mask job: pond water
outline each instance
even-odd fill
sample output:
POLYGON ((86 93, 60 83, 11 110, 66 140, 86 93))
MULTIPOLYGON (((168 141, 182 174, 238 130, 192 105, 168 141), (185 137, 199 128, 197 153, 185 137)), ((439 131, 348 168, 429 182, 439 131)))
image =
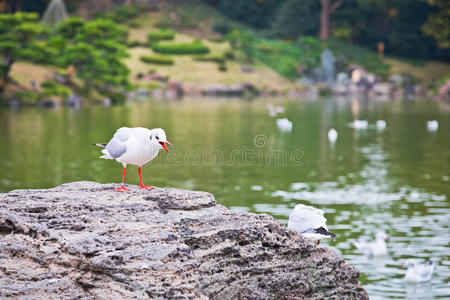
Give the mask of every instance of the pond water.
MULTIPOLYGON (((107 142, 117 128, 122 126, 163 127, 174 146, 171 155, 161 151, 157 159, 143 168, 144 183, 164 187, 175 187, 208 191, 214 194, 218 202, 230 208, 270 214, 285 224, 293 207, 300 202, 325 209, 330 231, 337 233, 337 242, 323 242, 324 246, 333 248, 362 272, 360 280, 372 299, 399 298, 433 299, 450 297, 450 233, 450 105, 430 100, 416 101, 373 101, 334 98, 317 100, 295 99, 208 99, 203 98, 178 101, 161 101, 157 100, 133 101, 123 106, 83 108, 79 110, 62 109, 46 110, 40 109, 0 110, 0 192, 21 188, 49 188, 69 181, 88 180, 103 182, 120 182, 123 168, 116 162, 99 159, 101 149, 90 145, 95 142, 107 142), (415 258, 422 262, 433 259, 439 264, 431 282, 415 285, 406 285, 403 280, 405 269, 400 266, 408 258, 415 258), (377 231, 385 231, 391 238, 388 244, 390 254, 380 259, 369 259, 356 250, 351 242, 360 237, 372 238, 377 231), (291 132, 278 131, 275 119, 269 116, 265 106, 269 103, 286 107, 286 115, 294 124, 291 132), (357 130, 348 125, 355 119, 369 120, 369 128, 357 130), (337 129, 339 136, 334 147, 328 142, 327 133, 332 126, 337 129), (426 120, 439 120, 439 129, 435 132, 427 131, 426 120), (387 120, 387 128, 381 132, 374 127, 377 119, 387 120)), ((137 167, 129 166, 126 182, 138 184, 137 167)))

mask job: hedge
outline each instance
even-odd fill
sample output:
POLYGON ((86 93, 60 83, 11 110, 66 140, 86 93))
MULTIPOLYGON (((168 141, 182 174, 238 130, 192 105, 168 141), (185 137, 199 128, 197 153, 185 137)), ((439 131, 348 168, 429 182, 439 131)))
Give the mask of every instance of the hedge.
POLYGON ((224 57, 220 56, 199 56, 194 58, 195 61, 203 61, 219 63, 224 63, 226 61, 224 57))
POLYGON ((155 52, 169 54, 205 54, 209 53, 209 48, 203 44, 199 41, 196 41, 192 43, 156 43, 152 45, 152 48, 155 52))
POLYGON ((174 63, 173 59, 171 57, 165 56, 157 56, 143 55, 145 56, 141 56, 140 59, 142 62, 149 63, 165 65, 173 65, 174 63))
POLYGON ((171 31, 173 30, 165 29, 161 29, 161 30, 150 32, 147 37, 150 42, 155 42, 163 40, 173 40, 175 36, 175 32, 171 31))
POLYGON ((128 41, 127 43, 127 47, 131 48, 136 47, 147 46, 147 44, 136 40, 131 40, 133 41, 128 41))

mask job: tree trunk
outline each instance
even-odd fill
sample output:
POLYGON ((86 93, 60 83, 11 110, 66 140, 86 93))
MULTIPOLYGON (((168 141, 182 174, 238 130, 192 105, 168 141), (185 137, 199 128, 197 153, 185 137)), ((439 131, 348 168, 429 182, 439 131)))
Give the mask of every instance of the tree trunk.
POLYGON ((322 39, 328 39, 330 36, 331 28, 330 21, 330 17, 333 12, 340 6, 342 5, 343 1, 344 0, 339 0, 332 3, 332 0, 319 0, 321 5, 320 24, 320 31, 319 38, 322 39))
POLYGON ((9 80, 9 73, 11 69, 12 64, 14 63, 14 59, 9 57, 3 57, 2 62, 2 69, 3 67, 2 73, 0 77, 0 93, 3 93, 7 84, 9 80))
POLYGON ((321 39, 325 39, 329 38, 330 34, 330 23, 329 25, 330 19, 329 21, 330 15, 330 4, 331 0, 320 0, 321 5, 320 24, 320 31, 319 38, 321 39))

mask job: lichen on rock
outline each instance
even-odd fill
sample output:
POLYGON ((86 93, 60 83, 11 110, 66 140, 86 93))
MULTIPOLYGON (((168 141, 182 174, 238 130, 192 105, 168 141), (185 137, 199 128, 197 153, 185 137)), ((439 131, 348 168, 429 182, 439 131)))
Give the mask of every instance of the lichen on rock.
POLYGON ((113 185, 90 182, 75 182, 44 190, 17 190, 0 195, 0 292, 0 298, 53 299, 59 298, 70 299, 291 299, 368 299, 367 293, 358 283, 359 272, 348 264, 333 251, 323 247, 319 247, 290 230, 267 214, 254 214, 241 211, 231 211, 216 203, 214 198, 210 193, 173 189, 158 189, 143 191, 132 185, 130 192, 120 193, 113 192, 113 185))

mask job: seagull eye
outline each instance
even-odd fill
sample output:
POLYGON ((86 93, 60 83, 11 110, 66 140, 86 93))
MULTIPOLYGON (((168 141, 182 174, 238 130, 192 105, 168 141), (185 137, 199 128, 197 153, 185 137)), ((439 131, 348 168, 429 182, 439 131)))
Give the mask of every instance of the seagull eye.
POLYGON ((156 140, 159 140, 159 138, 160 137, 156 136, 156 140))

